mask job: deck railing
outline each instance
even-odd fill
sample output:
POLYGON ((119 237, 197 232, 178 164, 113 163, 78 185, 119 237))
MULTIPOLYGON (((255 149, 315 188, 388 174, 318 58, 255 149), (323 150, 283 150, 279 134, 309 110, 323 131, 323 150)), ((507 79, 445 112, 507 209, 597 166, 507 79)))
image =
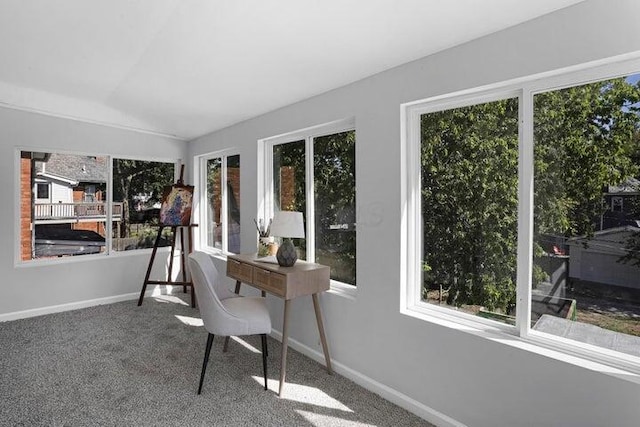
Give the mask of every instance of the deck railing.
MULTIPOLYGON (((66 220, 73 220, 77 221, 84 220, 102 220, 106 219, 106 208, 107 206, 105 202, 78 202, 74 203, 39 203, 34 205, 34 220, 38 221, 57 220, 55 221, 66 220)), ((112 203, 112 219, 118 221, 122 219, 123 203, 112 203)))

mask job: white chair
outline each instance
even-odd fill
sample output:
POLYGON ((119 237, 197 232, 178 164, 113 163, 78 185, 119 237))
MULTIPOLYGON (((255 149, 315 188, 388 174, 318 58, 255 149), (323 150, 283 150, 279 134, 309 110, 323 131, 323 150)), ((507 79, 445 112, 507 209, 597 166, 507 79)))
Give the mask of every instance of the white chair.
POLYGON ((203 252, 196 251, 189 255, 189 266, 199 308, 208 336, 198 391, 199 395, 201 393, 203 382, 213 340, 215 335, 232 336, 261 335, 264 378, 264 387, 267 391, 267 343, 266 334, 271 333, 271 321, 266 305, 266 299, 262 297, 240 297, 220 284, 218 272, 210 256, 203 252))

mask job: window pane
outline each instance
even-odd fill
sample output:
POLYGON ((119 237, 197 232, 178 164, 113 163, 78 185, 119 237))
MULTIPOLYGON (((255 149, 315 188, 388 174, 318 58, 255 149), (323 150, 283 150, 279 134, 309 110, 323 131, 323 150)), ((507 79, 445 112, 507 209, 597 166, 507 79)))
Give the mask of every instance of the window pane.
POLYGON ((218 157, 207 160, 207 216, 207 246, 222 250, 222 227, 221 218, 222 200, 221 196, 222 170, 222 158, 218 157))
MULTIPOLYGON (((122 251, 147 248, 153 247, 158 232, 159 216, 163 187, 173 184, 175 167, 174 163, 121 159, 113 159, 113 201, 112 246, 115 251, 122 251)), ((165 228, 159 246, 170 246, 170 228, 165 228)), ((93 188, 89 186, 85 192, 85 200, 89 200, 95 196, 92 192, 93 188)))
MULTIPOLYGON (((275 210, 296 211, 306 213, 306 198, 305 187, 306 183, 305 174, 305 140, 298 141, 273 146, 273 174, 275 210)), ((294 244, 298 251, 299 259, 306 260, 306 239, 292 239, 294 244)))
POLYGON ((331 135, 314 138, 314 159, 315 229, 315 262, 330 266, 332 279, 352 285, 356 285, 356 237, 355 226, 356 212, 355 189, 355 130, 331 135))
POLYGON ((21 228, 20 236, 21 260, 44 258, 74 256, 105 252, 106 221, 106 181, 108 174, 108 157, 103 157, 22 151, 20 160, 21 228), (89 188, 94 198, 90 202, 85 201, 85 193, 89 188), (46 193, 40 188, 47 188, 46 193))
POLYGON ((639 74, 540 94, 534 97, 535 176, 534 261, 532 301, 532 329, 640 356, 640 292, 640 101, 639 74))
POLYGON ((38 183, 37 186, 37 193, 36 198, 39 199, 48 200, 49 198, 49 184, 47 183, 38 183))
POLYGON ((227 236, 228 240, 227 244, 229 253, 240 253, 240 155, 235 155, 227 157, 227 170, 226 174, 227 184, 227 236))
POLYGON ((514 323, 516 294, 517 207, 518 111, 517 98, 499 101, 425 114, 421 117, 421 206, 423 235, 422 276, 422 297, 427 303, 437 304, 508 323, 514 323))

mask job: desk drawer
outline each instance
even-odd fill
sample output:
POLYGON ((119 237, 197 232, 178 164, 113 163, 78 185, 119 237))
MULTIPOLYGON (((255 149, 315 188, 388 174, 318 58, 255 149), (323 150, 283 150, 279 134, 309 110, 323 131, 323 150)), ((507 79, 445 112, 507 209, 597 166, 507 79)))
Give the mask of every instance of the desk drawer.
POLYGON ((227 259, 227 275, 239 281, 251 284, 253 281, 253 268, 251 265, 240 262, 232 259, 227 259))
POLYGON ((256 267, 254 269, 254 282, 256 286, 261 288, 276 295, 284 297, 286 292, 286 276, 256 267))

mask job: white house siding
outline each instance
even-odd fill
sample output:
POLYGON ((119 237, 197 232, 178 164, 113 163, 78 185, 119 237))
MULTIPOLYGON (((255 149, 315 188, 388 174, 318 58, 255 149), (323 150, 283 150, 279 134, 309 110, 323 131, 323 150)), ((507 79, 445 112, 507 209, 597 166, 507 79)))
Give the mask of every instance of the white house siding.
POLYGON ((640 289, 640 267, 629 263, 619 263, 620 258, 625 255, 624 242, 631 234, 639 231, 629 228, 621 228, 614 230, 607 230, 597 233, 585 246, 586 239, 577 239, 569 241, 570 252, 569 277, 576 279, 604 284, 640 289))
POLYGON ((583 254, 583 267, 581 273, 582 279, 588 281, 632 288, 636 289, 640 289, 640 268, 629 264, 623 264, 618 262, 619 257, 615 255, 602 253, 585 251, 583 254))
POLYGON ((54 182, 52 182, 51 187, 51 197, 52 203, 73 203, 73 192, 70 186, 54 182))

